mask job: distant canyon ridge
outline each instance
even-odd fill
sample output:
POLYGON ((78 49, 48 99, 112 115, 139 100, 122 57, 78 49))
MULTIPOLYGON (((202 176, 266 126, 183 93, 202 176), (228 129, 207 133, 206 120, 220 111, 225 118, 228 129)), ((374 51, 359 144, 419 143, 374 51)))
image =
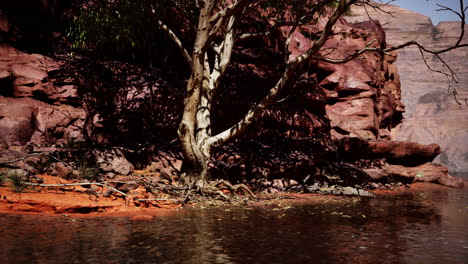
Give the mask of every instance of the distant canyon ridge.
MULTIPOLYGON (((434 160, 447 166, 451 172, 468 172, 468 106, 464 100, 468 98, 468 48, 456 49, 442 56, 457 74, 459 82, 450 84, 444 76, 440 74, 432 72, 426 67, 419 51, 415 46, 400 50, 396 63, 401 81, 401 99, 406 107, 403 122, 392 131, 394 139, 400 141, 412 141, 424 144, 435 143, 441 145, 442 153, 434 160), (452 94, 448 92, 449 85, 453 86, 458 92, 461 105, 458 105, 452 94)), ((385 30, 387 43, 394 46, 409 40, 415 40, 431 49, 441 49, 455 43, 461 30, 460 22, 441 22, 434 27, 430 18, 421 14, 392 5, 380 5, 383 10, 390 11, 391 15, 368 8, 367 12, 374 19, 379 21, 385 30)), ((357 7, 347 19, 351 22, 364 21, 369 19, 365 10, 357 7)), ((428 61, 436 69, 441 69, 442 65, 436 58, 428 57, 428 61)), ((464 43, 468 43, 468 39, 465 33, 464 43)), ((465 23, 465 32, 468 30, 465 23)))

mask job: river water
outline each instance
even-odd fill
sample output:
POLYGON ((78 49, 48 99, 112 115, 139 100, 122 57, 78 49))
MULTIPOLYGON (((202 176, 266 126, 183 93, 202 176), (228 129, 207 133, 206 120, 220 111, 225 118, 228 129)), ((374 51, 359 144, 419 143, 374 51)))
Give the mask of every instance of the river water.
POLYGON ((468 263, 468 189, 437 189, 420 193, 413 193, 390 197, 368 198, 353 198, 349 203, 291 206, 267 206, 263 208, 231 208, 227 207, 210 209, 183 210, 173 215, 146 221, 131 221, 127 218, 87 218, 75 219, 64 217, 20 215, 0 215, 0 263, 161 263, 445 263, 468 263))

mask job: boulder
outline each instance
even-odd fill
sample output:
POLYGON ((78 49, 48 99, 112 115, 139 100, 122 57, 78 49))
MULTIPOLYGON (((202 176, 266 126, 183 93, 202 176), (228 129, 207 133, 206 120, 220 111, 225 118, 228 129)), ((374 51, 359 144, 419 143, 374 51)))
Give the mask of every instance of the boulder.
POLYGON ((83 138, 82 131, 85 118, 85 112, 83 109, 74 107, 67 105, 52 105, 29 98, 18 98, 4 97, 0 96, 0 141, 7 142, 8 146, 16 144, 23 145, 31 141, 37 144, 42 144, 47 145, 54 144, 61 140, 63 144, 70 139, 80 140, 83 138))
MULTIPOLYGON (((337 128, 345 133, 349 135, 366 139, 374 139, 377 137, 376 132, 379 125, 377 113, 375 111, 375 102, 370 98, 360 98, 362 99, 348 100, 331 105, 327 105, 326 109, 331 122, 331 126, 337 128)), ((341 137, 335 128, 333 135, 336 137, 341 137)))
POLYGON ((139 186, 137 182, 135 181, 129 181, 124 184, 118 187, 118 191, 119 190, 126 193, 130 191, 138 188, 139 186))
POLYGON ((364 169, 364 171, 370 175, 373 179, 378 180, 382 179, 385 177, 398 177, 403 179, 407 182, 432 182, 447 186, 449 187, 462 188, 464 187, 464 180, 460 178, 453 177, 448 174, 448 168, 442 165, 430 163, 428 163, 413 167, 407 167, 400 165, 392 165, 386 164, 383 168, 379 169, 364 169))
MULTIPOLYGON (((360 58, 341 64, 336 64, 320 61, 316 63, 317 79, 327 98, 326 113, 330 120, 332 137, 336 139, 344 137, 357 137, 365 139, 390 139, 390 132, 393 126, 401 120, 404 107, 401 101, 399 76, 394 63, 397 54, 383 55, 372 53, 364 53, 360 58)), ((328 40, 324 47, 337 50, 326 56, 336 59, 344 58, 348 55, 369 45, 373 47, 386 47, 385 33, 380 25, 374 21, 368 21, 354 24, 350 24, 341 19, 335 28, 335 36, 328 40), (369 40, 374 40, 371 44, 369 40)))
POLYGON ((70 176, 73 172, 73 168, 61 162, 55 162, 57 163, 53 163, 50 168, 51 170, 51 175, 53 175, 62 178, 66 178, 70 176))
POLYGON ((97 151, 96 152, 97 167, 104 173, 113 173, 122 175, 126 176, 132 173, 134 169, 134 167, 125 157, 123 153, 120 149, 115 148, 107 150, 101 152, 97 151))
POLYGON ((30 141, 38 144, 47 145, 66 142, 72 139, 83 139, 82 132, 86 114, 82 108, 68 104, 76 101, 78 97, 76 88, 67 81, 57 81, 56 74, 61 64, 47 57, 36 54, 27 54, 19 51, 7 45, 0 45, 0 141, 5 142, 9 145, 24 145, 30 141))
POLYGON ((0 140, 7 142, 9 144, 15 142, 19 143, 23 145, 27 143, 30 139, 33 133, 34 129, 32 122, 35 108, 36 110, 34 103, 29 100, 16 100, 12 98, 6 98, 0 96, 0 140))
POLYGON ((341 158, 350 160, 369 159, 369 160, 376 159, 384 159, 391 164, 398 164, 410 166, 414 166, 433 161, 435 157, 441 153, 440 147, 436 144, 424 145, 413 142, 377 140, 365 140, 358 138, 350 138, 346 137, 336 141, 339 147, 339 154, 341 158))
POLYGON ((378 158, 382 157, 386 158, 387 162, 394 164, 419 165, 424 163, 433 161, 435 157, 441 153, 440 146, 436 144, 424 145, 413 142, 389 141, 382 141, 372 140, 367 142, 367 157, 373 157, 378 158))
POLYGON ((24 78, 27 80, 35 81, 39 83, 45 82, 46 81, 48 76, 47 71, 44 70, 39 68, 24 64, 13 64, 11 67, 11 71, 13 75, 17 78, 24 78))

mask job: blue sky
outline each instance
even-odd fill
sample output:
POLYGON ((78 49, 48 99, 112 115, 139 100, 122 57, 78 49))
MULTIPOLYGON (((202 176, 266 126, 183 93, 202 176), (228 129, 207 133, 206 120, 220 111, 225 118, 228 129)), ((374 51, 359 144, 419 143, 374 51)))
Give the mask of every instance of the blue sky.
MULTIPOLYGON (((397 5, 403 8, 411 10, 425 15, 431 17, 433 24, 436 25, 441 21, 453 21, 460 20, 456 15, 450 12, 446 11, 436 11, 439 7, 435 4, 440 4, 451 8, 457 11, 460 9, 460 0, 395 0, 391 4, 397 5)), ((468 4, 468 0, 463 0, 465 8, 468 4)), ((388 2, 382 0, 379 2, 388 2)))

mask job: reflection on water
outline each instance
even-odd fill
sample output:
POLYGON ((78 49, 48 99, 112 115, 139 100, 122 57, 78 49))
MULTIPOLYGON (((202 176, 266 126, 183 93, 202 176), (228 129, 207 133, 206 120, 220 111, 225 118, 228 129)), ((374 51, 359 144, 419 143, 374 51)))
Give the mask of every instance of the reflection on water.
POLYGON ((372 199, 356 199, 351 203, 340 205, 320 205, 293 207, 243 208, 231 208, 185 211, 170 217, 156 218, 150 221, 130 221, 126 218, 102 219, 74 219, 54 217, 15 215, 0 215, 0 263, 291 263, 468 263, 468 190, 444 189, 428 193, 372 199))

